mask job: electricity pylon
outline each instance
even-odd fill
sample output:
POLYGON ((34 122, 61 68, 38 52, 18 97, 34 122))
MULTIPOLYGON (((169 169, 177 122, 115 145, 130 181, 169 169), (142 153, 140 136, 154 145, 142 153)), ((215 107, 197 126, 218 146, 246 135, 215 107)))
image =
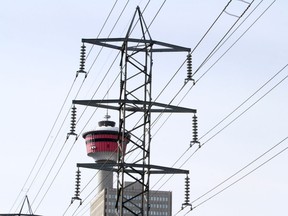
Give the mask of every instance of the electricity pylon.
POLYGON ((121 51, 120 70, 120 95, 118 99, 98 100, 74 100, 73 103, 78 104, 97 107, 119 111, 119 138, 124 138, 126 133, 130 135, 129 150, 123 148, 122 141, 119 140, 118 155, 118 160, 115 164, 110 162, 87 164, 77 164, 78 167, 107 170, 113 171, 117 173, 117 201, 116 206, 118 215, 123 216, 125 211, 136 215, 149 215, 149 200, 150 174, 188 174, 189 171, 150 164, 151 128, 151 113, 196 113, 195 109, 186 108, 152 101, 152 72, 153 58, 152 54, 156 52, 190 52, 190 48, 178 46, 158 41, 152 39, 139 7, 137 7, 125 37, 123 38, 110 38, 82 39, 82 42, 114 49, 121 51), (142 187, 141 191, 133 197, 125 197, 125 189, 131 185, 123 185, 126 177, 132 178, 136 182, 140 183, 142 187), (138 154, 132 163, 127 163, 125 159, 133 153, 138 154), (134 31, 140 32, 140 38, 132 38, 134 31), (140 204, 132 201, 136 199, 141 200, 140 204), (134 125, 133 129, 128 127, 134 125), (139 25, 140 29, 136 29, 139 25))

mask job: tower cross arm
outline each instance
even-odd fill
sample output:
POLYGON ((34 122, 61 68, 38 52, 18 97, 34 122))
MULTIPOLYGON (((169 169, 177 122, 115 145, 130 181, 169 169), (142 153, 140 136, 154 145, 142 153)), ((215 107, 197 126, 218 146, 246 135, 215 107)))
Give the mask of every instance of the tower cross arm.
POLYGON ((189 174, 189 170, 177 169, 178 168, 167 167, 156 165, 151 165, 153 164, 148 165, 129 163, 123 163, 107 162, 103 161, 105 162, 91 163, 77 163, 77 167, 84 168, 94 169, 110 171, 117 172, 119 167, 123 167, 126 171, 124 172, 129 173, 134 173, 143 174, 143 168, 150 171, 148 172, 151 174, 189 174))
POLYGON ((150 52, 189 52, 192 50, 189 48, 185 47, 167 43, 150 39, 146 39, 126 38, 97 38, 95 39, 82 39, 82 42, 109 48, 120 50, 122 50, 122 45, 125 41, 126 42, 137 44, 137 46, 129 46, 128 45, 127 50, 132 51, 141 51, 145 52, 145 49, 143 49, 143 45, 148 45, 146 44, 153 45, 153 46, 150 50, 150 52))
POLYGON ((198 110, 194 109, 183 107, 167 104, 165 104, 157 102, 152 102, 137 100, 124 100, 114 99, 110 99, 108 100, 73 100, 73 104, 76 104, 90 106, 108 109, 115 110, 120 110, 120 108, 119 104, 124 103, 131 105, 132 106, 127 107, 125 111, 138 112, 142 112, 146 111, 140 106, 146 105, 150 107, 150 112, 159 113, 196 113, 197 111, 198 110))

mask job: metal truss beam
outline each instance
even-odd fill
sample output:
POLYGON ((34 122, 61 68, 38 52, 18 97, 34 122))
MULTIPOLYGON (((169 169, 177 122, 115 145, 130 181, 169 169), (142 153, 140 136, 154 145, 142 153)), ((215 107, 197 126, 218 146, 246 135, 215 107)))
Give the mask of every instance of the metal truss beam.
POLYGON ((122 44, 125 40, 125 42, 134 43, 138 45, 136 46, 128 46, 126 49, 129 51, 136 51, 145 52, 145 49, 140 45, 145 44, 143 45, 149 44, 153 46, 149 51, 150 52, 189 52, 192 50, 189 48, 175 45, 158 41, 154 40, 129 38, 98 38, 96 39, 82 39, 82 42, 101 46, 118 50, 122 50, 123 48, 122 44), (121 44, 118 45, 119 41, 121 44))
POLYGON ((13 213, 15 214, 11 213, 12 214, 8 213, 10 214, 0 214, 0 216, 39 216, 41 215, 29 214, 23 214, 15 213, 17 214, 13 213))
POLYGON ((73 103, 74 104, 90 106, 108 109, 115 110, 120 110, 120 106, 118 104, 124 103, 128 105, 129 104, 135 107, 126 107, 126 111, 137 112, 144 112, 143 105, 151 107, 150 108, 150 112, 153 113, 195 113, 198 111, 195 109, 193 109, 166 104, 155 102, 146 101, 134 100, 124 100, 114 99, 111 99, 107 100, 74 100, 73 103), (110 104, 115 104, 114 106, 112 105, 107 105, 110 104), (159 108, 152 108, 154 107, 161 107, 159 108))
POLYGON ((143 166, 149 170, 150 174, 189 174, 189 170, 178 169, 174 168, 155 165, 150 164, 150 165, 135 164, 131 163, 119 163, 121 164, 110 162, 99 162, 97 163, 79 163, 78 162, 77 167, 84 168, 95 169, 109 171, 118 172, 118 167, 123 167, 127 173, 131 173, 144 174, 142 170, 143 166))

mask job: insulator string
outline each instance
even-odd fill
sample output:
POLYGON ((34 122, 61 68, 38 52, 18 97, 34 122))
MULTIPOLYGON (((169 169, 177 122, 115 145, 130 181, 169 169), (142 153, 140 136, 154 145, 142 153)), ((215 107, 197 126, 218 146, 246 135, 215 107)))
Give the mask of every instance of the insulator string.
POLYGON ((198 119, 196 115, 194 113, 194 116, 192 118, 192 141, 190 142, 190 146, 191 148, 194 144, 198 144, 200 149, 201 146, 200 143, 198 139, 198 119))
POLYGON ((193 76, 192 71, 192 56, 190 52, 189 52, 187 56, 187 62, 186 60, 187 66, 187 76, 185 80, 185 84, 189 81, 193 81, 193 84, 195 84, 195 80, 191 77, 193 76))
POLYGON ((79 200, 80 202, 80 206, 82 203, 82 199, 80 197, 80 190, 81 176, 81 172, 78 167, 78 170, 76 172, 76 176, 75 180, 76 178, 75 185, 75 193, 73 198, 72 196, 71 203, 71 205, 74 201, 75 200, 79 200))
POLYGON ((85 79, 87 76, 87 72, 85 70, 86 54, 86 46, 84 44, 84 42, 82 46, 81 45, 80 56, 80 64, 79 69, 76 74, 76 76, 77 78, 79 73, 84 73, 85 75, 85 79))
POLYGON ((190 178, 188 177, 188 173, 185 178, 185 192, 184 199, 184 203, 183 203, 181 208, 183 209, 188 206, 190 206, 190 207, 192 211, 192 204, 190 202, 190 178))
POLYGON ((74 104, 73 107, 71 109, 71 122, 70 131, 67 135, 67 139, 70 135, 75 135, 77 138, 77 134, 75 133, 76 123, 76 108, 74 104))

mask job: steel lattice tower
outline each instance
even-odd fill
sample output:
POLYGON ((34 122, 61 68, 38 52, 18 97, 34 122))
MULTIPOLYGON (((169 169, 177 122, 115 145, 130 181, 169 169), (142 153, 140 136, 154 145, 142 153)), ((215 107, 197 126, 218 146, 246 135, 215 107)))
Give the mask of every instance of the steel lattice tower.
POLYGON ((100 100, 74 100, 73 103, 89 106, 92 106, 119 111, 119 131, 118 158, 116 163, 103 162, 103 163, 76 164, 80 167, 113 171, 117 173, 117 202, 116 206, 118 214, 124 216, 124 210, 135 215, 149 215, 149 200, 150 174, 188 174, 189 170, 183 170, 160 166, 150 164, 151 128, 151 113, 196 113, 195 109, 186 108, 152 101, 152 69, 153 61, 152 54, 155 52, 190 52, 190 48, 183 47, 152 40, 149 32, 139 7, 137 7, 125 38, 110 38, 82 39, 82 43, 87 43, 115 49, 121 51, 120 72, 120 95, 118 99, 100 100), (125 178, 129 176, 136 182, 140 183, 143 190, 133 197, 125 197, 125 189, 130 185, 124 185, 125 178), (125 151, 123 148, 121 137, 125 137, 125 134, 130 134, 130 148, 125 151), (136 26, 140 26, 141 39, 131 38, 132 32, 136 26), (131 163, 126 163, 125 159, 131 154, 136 152, 141 154, 131 163), (137 205, 132 201, 135 199, 141 199, 141 204, 137 205), (132 129, 127 126, 127 123, 135 125, 132 129))

